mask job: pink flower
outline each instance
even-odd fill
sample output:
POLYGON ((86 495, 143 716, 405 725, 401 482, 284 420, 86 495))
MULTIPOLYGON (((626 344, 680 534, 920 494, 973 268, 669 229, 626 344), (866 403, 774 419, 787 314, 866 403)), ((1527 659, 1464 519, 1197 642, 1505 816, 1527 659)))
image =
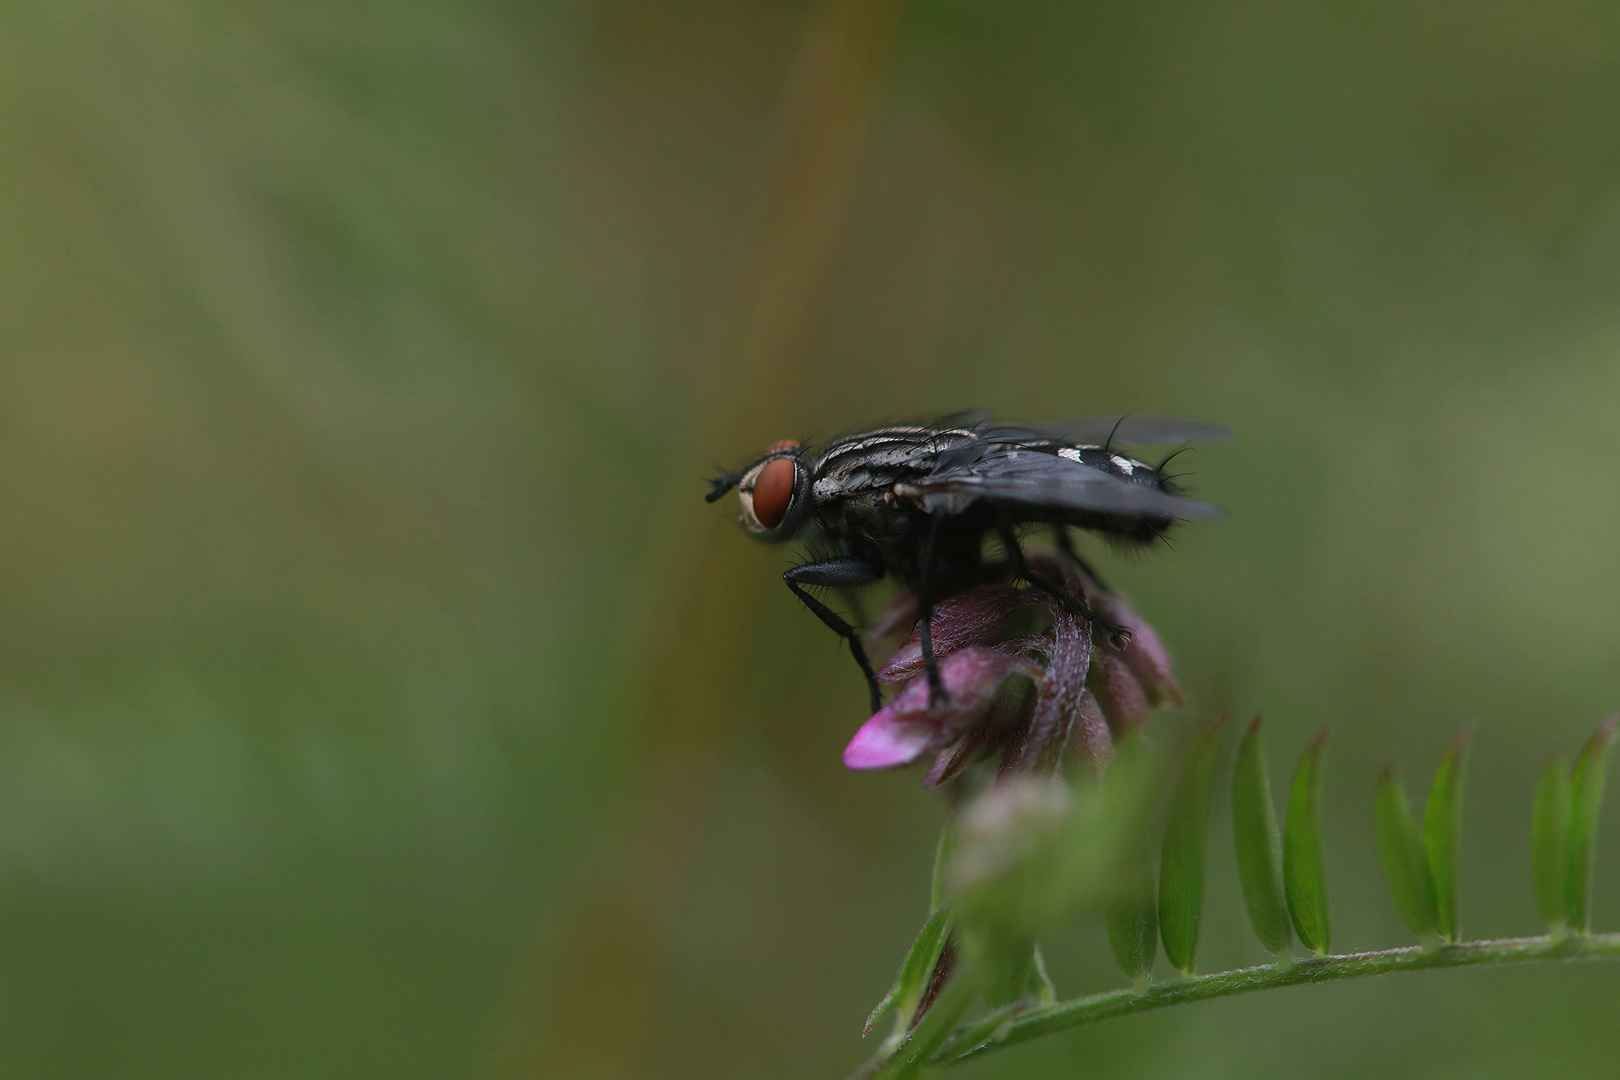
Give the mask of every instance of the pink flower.
MULTIPOLYGON (((1119 595, 1106 592, 1070 563, 1053 557, 1031 556, 1031 567, 1083 600, 1096 613, 1129 629, 1131 638, 1120 649, 1094 637, 1088 620, 1044 592, 1007 585, 1005 568, 989 582, 938 602, 933 610, 930 634, 949 704, 930 712, 918 631, 915 627, 877 674, 883 682, 906 683, 897 695, 861 726, 844 752, 844 763, 853 770, 906 766, 934 754, 934 763, 923 782, 926 787, 944 783, 978 758, 999 754, 1002 775, 1057 771, 1068 746, 1084 766, 1101 771, 1112 757, 1114 736, 1145 723, 1151 705, 1182 701, 1168 655, 1156 634, 1119 595), (1031 624, 1024 610, 1038 606, 1046 610, 1051 626, 1036 633, 1013 634, 1010 629, 1031 624)), ((884 636, 897 635, 916 620, 916 597, 903 593, 879 619, 873 631, 884 636)))
POLYGON ((968 725, 984 717, 1001 685, 1014 674, 1038 681, 1044 670, 1035 662, 991 648, 974 646, 953 651, 940 662, 940 677, 950 697, 949 704, 937 713, 929 710, 927 680, 916 679, 861 727, 844 752, 844 764, 853 769, 883 768, 911 764, 923 755, 957 739, 968 725))

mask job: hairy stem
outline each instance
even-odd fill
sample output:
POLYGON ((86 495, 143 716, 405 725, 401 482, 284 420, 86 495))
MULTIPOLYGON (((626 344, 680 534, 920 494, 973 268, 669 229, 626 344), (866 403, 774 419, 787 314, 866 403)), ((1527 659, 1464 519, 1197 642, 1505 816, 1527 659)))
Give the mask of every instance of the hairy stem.
POLYGON ((932 1066, 952 1064, 979 1054, 1049 1034, 1182 1003, 1230 996, 1266 989, 1407 971, 1517 962, 1620 958, 1620 933, 1583 936, 1512 938, 1403 948, 1284 961, 1276 964, 1189 977, 1139 990, 1124 989, 1046 1005, 1012 1006, 992 1013, 951 1035, 928 1060, 932 1066))

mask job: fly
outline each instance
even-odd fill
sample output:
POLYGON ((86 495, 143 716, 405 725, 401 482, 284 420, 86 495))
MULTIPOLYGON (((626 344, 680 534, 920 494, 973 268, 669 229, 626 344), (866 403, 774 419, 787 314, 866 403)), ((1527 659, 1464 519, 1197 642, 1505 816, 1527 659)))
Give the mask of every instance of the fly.
POLYGON ((1188 444, 1226 440, 1232 432, 1216 425, 1152 417, 1095 418, 1039 425, 994 425, 987 414, 970 412, 929 425, 897 425, 846 436, 814 450, 794 441, 778 442, 744 469, 715 478, 706 499, 712 503, 736 488, 741 506, 740 526, 764 543, 814 539, 836 553, 788 570, 783 577, 796 597, 847 643, 867 682, 874 712, 882 705, 878 681, 856 628, 807 590, 819 586, 851 591, 891 576, 917 596, 922 653, 932 706, 946 701, 932 647, 929 623, 934 602, 983 582, 986 574, 985 539, 996 536, 1015 575, 1075 611, 1121 646, 1129 631, 1093 613, 1084 601, 1027 566, 1021 537, 1031 526, 1051 527, 1060 550, 1096 578, 1072 546, 1069 528, 1091 531, 1121 545, 1140 546, 1160 538, 1177 522, 1221 518, 1218 507, 1183 496, 1162 468, 1119 453, 1115 446, 1188 444))

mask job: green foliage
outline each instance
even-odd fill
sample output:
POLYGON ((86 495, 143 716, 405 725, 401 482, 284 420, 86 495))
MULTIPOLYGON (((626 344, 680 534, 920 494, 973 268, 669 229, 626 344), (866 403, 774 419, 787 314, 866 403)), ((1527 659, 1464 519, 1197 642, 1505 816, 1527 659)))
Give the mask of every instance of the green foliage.
POLYGON ((1592 866, 1595 858, 1595 841, 1598 813, 1602 803, 1608 757, 1614 738, 1618 716, 1607 719, 1587 741, 1575 766, 1571 787, 1571 811, 1568 846, 1568 881, 1567 904, 1570 928, 1581 935, 1590 931, 1590 886, 1592 866))
POLYGON ((1571 807, 1571 784, 1565 761, 1561 755, 1554 755, 1544 766, 1535 797, 1532 827, 1532 867, 1538 907, 1552 934, 1562 933, 1568 924, 1570 879, 1569 850, 1571 807))
POLYGON ((995 954, 982 959, 984 974, 983 996, 986 1003, 992 1007, 1000 1007, 1022 999, 1034 973, 1036 944, 1032 937, 1021 941, 1005 943, 995 954))
POLYGON ((1129 860, 1120 869, 1121 890, 1105 907, 1105 920, 1109 942, 1115 958, 1122 971, 1135 983, 1145 982, 1151 974, 1157 951, 1158 925, 1153 868, 1150 854, 1144 849, 1140 857, 1129 860))
POLYGON ((1422 836, 1412 813, 1407 793, 1392 763, 1384 769, 1375 787, 1375 818, 1383 869, 1398 909, 1408 926, 1421 938, 1427 938, 1436 932, 1438 917, 1435 889, 1422 836))
POLYGON ((952 927, 944 907, 934 912, 882 1006, 902 1009, 896 1034, 862 1076, 899 1077, 1048 1033, 1168 1005, 1270 988, 1394 972, 1488 964, 1620 956, 1620 935, 1587 933, 1592 847, 1608 757, 1620 717, 1610 719, 1587 741, 1571 775, 1556 756, 1543 769, 1535 800, 1533 847, 1537 898, 1552 933, 1545 937, 1463 942, 1458 929, 1456 867, 1471 729, 1463 731, 1443 753, 1420 826, 1394 764, 1385 767, 1375 785, 1375 820, 1383 870, 1402 917, 1419 938, 1444 937, 1446 948, 1397 948, 1333 957, 1320 826, 1325 731, 1306 747, 1293 776, 1284 827, 1279 836, 1267 772, 1261 720, 1257 717, 1240 742, 1232 774, 1235 851, 1246 905, 1258 938, 1275 954, 1286 957, 1293 933, 1322 959, 1305 963, 1268 965, 1204 976, 1193 975, 1203 895, 1208 805, 1225 715, 1198 732, 1176 779, 1167 813, 1156 902, 1153 869, 1145 846, 1078 844, 1098 827, 1121 829, 1140 843, 1142 758, 1133 743, 1121 748, 1127 786, 1089 783, 1072 803, 1060 784, 1018 782, 994 787, 970 805, 960 828, 942 836, 936 880, 949 883, 953 901, 984 909, 1011 903, 1055 867, 1069 875, 1068 904, 1080 893, 1103 908, 1111 947, 1133 988, 1058 1002, 1028 920, 978 917, 964 937, 967 959, 919 1021, 912 1019, 952 927), (1168 957, 1185 977, 1157 987, 1150 983, 1156 924, 1168 957), (962 1027, 955 1026, 974 998, 982 996, 992 1012, 962 1027), (1566 912, 1577 936, 1562 935, 1566 912), (1112 880, 1099 892, 1098 877, 1112 880))
POLYGON ((896 1010, 896 1035, 902 1035, 910 1026, 929 979, 949 938, 952 927, 952 919, 948 906, 942 905, 934 911, 919 933, 903 961, 895 982, 867 1019, 864 1031, 869 1032, 876 1022, 891 1009, 896 1010))
POLYGON ((1283 863, 1286 899, 1295 930, 1304 945, 1321 956, 1329 951, 1331 938, 1325 870, 1320 821, 1322 775, 1321 768, 1321 750, 1328 734, 1324 731, 1304 751, 1293 778, 1284 832, 1283 863))
POLYGON ((1280 957, 1288 954, 1293 941, 1283 882, 1282 842, 1272 798, 1260 717, 1256 717, 1241 742, 1234 774, 1232 793, 1234 839, 1243 894, 1251 924, 1265 949, 1280 957))
POLYGON ((1172 797, 1163 840, 1159 884, 1159 926, 1167 957, 1178 970, 1190 975, 1194 966, 1202 908, 1208 811, 1220 738, 1226 718, 1223 714, 1204 728, 1191 746, 1172 797))
POLYGON ((1436 900, 1436 928, 1441 937, 1450 942, 1461 941, 1457 896, 1457 866, 1467 755, 1472 732, 1471 728, 1463 730, 1446 751, 1434 777, 1424 815, 1423 838, 1436 900))

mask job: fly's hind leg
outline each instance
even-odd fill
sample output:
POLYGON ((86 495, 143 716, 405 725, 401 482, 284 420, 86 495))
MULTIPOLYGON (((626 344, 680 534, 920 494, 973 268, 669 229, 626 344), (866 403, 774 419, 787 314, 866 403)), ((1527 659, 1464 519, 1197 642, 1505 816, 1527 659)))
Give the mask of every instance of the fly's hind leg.
MULTIPOLYGON (((1102 617, 1092 610, 1082 598, 1073 596, 1056 583, 1029 568, 1020 543, 1013 529, 1004 521, 998 524, 999 536, 1017 575, 1039 591, 1051 596, 1099 630, 1107 634, 1112 645, 1117 649, 1123 649, 1131 637, 1129 629, 1102 617)), ((1082 560, 1079 565, 1086 567, 1082 560)))
POLYGON ((1073 539, 1067 526, 1059 524, 1053 526, 1054 538, 1060 553, 1074 564, 1104 592, 1112 594, 1113 590, 1104 581, 1091 563, 1080 555, 1074 544, 1073 539))
POLYGON ((880 581, 885 571, 853 556, 839 556, 808 563, 791 569, 784 574, 784 580, 798 599, 829 628, 845 640, 867 683, 873 713, 882 708, 882 700, 878 682, 858 632, 843 618, 806 590, 804 586, 822 586, 851 590, 880 581))

